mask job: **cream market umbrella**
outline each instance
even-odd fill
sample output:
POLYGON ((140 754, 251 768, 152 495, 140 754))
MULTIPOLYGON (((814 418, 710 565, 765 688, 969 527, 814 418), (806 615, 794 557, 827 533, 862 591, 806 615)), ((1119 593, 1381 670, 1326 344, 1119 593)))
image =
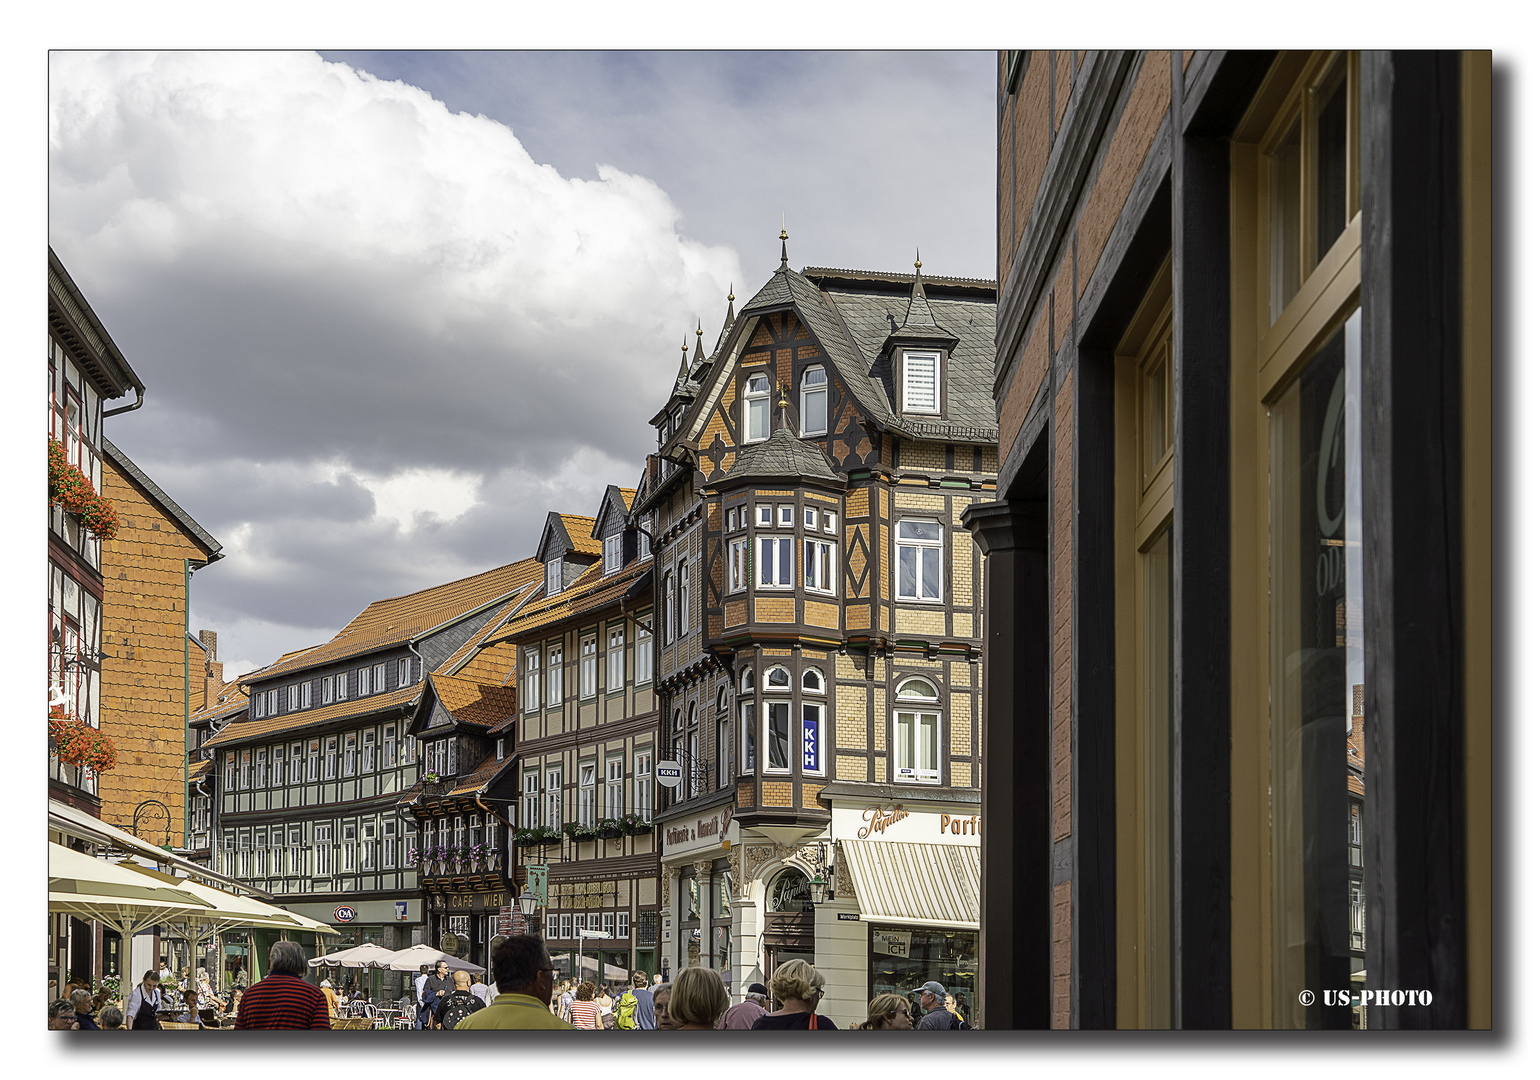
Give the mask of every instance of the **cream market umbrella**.
POLYGON ((426 944, 420 944, 389 954, 389 963, 380 965, 396 971, 416 972, 424 965, 431 967, 441 960, 447 963, 451 971, 460 970, 485 973, 485 968, 470 963, 435 949, 426 944))
POLYGON ((392 951, 373 943, 366 943, 358 946, 313 958, 308 962, 311 967, 319 966, 361 968, 386 967, 396 954, 392 951))
POLYGON ((193 894, 208 905, 207 909, 193 913, 189 918, 206 928, 200 937, 240 927, 294 930, 306 929, 292 913, 251 897, 243 896, 188 879, 175 877, 132 863, 122 863, 121 867, 155 882, 193 894))
POLYGON ((180 920, 211 908, 210 904, 189 891, 159 883, 121 867, 51 842, 49 846, 49 910, 104 923, 127 938, 148 926, 180 920))

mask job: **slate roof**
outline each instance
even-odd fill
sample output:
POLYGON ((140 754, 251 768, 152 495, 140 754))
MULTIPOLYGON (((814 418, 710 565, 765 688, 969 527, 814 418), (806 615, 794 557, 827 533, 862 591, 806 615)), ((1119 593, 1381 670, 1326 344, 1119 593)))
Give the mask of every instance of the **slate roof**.
POLYGON ((925 285, 957 285, 958 297, 929 297, 913 313, 914 290, 908 295, 887 283, 914 282, 914 277, 880 273, 819 271, 819 285, 800 273, 782 267, 742 310, 740 321, 789 305, 817 339, 863 410, 885 428, 915 437, 963 442, 997 443, 998 425, 993 397, 995 305, 989 283, 966 279, 920 278, 925 285), (894 375, 882 355, 888 339, 911 317, 909 337, 935 337, 934 327, 957 340, 949 355, 947 370, 948 418, 922 419, 893 412, 894 375))
POLYGON ((241 681, 246 685, 276 677, 292 671, 321 665, 416 639, 441 626, 524 591, 543 578, 543 566, 532 557, 446 584, 372 603, 326 644, 282 658, 265 668, 246 674, 241 681))
POLYGON ((830 465, 822 450, 814 444, 800 439, 783 424, 773 431, 769 439, 745 446, 739 451, 733 466, 720 483, 732 483, 749 480, 792 477, 822 479, 839 482, 842 478, 830 465))
POLYGON ((140 487, 168 514, 174 519, 209 552, 208 562, 212 563, 223 557, 221 544, 208 533, 182 508, 152 480, 125 454, 104 436, 101 441, 103 449, 109 458, 140 487))

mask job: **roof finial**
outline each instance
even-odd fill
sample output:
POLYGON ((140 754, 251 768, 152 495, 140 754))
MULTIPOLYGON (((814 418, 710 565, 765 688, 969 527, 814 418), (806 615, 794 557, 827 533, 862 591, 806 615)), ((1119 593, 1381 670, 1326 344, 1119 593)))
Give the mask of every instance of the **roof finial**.
POLYGON ((730 282, 730 286, 728 298, 730 305, 735 299, 733 288, 733 286, 730 282))
POLYGON ((784 211, 783 213, 782 227, 778 238, 782 241, 781 264, 781 269, 787 269, 788 261, 786 242, 788 235, 784 227, 784 211))
POLYGON ((779 427, 783 429, 789 429, 789 424, 787 412, 790 403, 788 397, 786 385, 778 382, 777 386, 779 393, 779 397, 777 403, 780 415, 780 420, 779 427))
POLYGON ((917 276, 922 264, 918 247, 916 248, 916 258, 914 264, 917 274, 917 276))

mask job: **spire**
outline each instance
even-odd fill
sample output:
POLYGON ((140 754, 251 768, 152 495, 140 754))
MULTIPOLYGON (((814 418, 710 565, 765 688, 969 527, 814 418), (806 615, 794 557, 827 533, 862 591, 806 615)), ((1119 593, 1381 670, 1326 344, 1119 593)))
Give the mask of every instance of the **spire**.
POLYGON ((676 378, 676 384, 683 381, 687 378, 688 370, 688 348, 687 339, 681 344, 681 352, 682 352, 680 369, 676 378))
POLYGON ((790 404, 785 383, 782 384, 778 384, 779 396, 777 403, 780 413, 780 427, 784 429, 788 429, 787 410, 790 404))
POLYGON ((697 342, 695 352, 692 358, 692 363, 703 361, 706 359, 703 349, 702 336, 703 332, 699 318, 698 318, 696 334, 697 336, 697 342))
POLYGON ((727 314, 712 354, 714 356, 720 351, 735 321, 735 314, 733 304, 735 298, 730 284, 727 314))
POLYGON ((917 247, 914 265, 915 273, 908 307, 903 324, 904 327, 935 327, 936 323, 931 311, 920 273, 922 263, 917 247))
POLYGON ((782 227, 778 238, 782 241, 781 263, 780 269, 785 271, 788 267, 788 260, 786 242, 788 235, 784 227, 784 213, 783 218, 782 227))

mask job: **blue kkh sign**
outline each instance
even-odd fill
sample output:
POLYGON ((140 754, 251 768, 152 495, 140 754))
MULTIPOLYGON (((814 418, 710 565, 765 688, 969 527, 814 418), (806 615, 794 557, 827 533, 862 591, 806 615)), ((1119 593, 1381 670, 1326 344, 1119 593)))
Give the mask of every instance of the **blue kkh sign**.
POLYGON ((803 771, 820 771, 819 752, 819 725, 817 721, 805 717, 803 721, 803 771))

